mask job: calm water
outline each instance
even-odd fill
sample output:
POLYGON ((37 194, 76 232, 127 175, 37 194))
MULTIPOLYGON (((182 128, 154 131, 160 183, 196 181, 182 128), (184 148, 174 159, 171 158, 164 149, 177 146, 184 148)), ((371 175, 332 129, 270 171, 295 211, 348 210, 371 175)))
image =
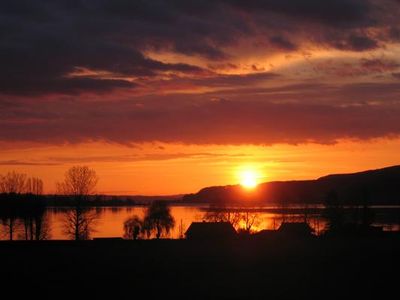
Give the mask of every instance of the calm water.
MULTIPOLYGON (((123 224, 126 219, 134 215, 142 217, 144 213, 145 207, 105 207, 93 209, 98 212, 98 218, 95 225, 96 231, 91 234, 91 237, 122 237, 124 233, 123 228, 123 224)), ((285 216, 275 208, 259 208, 252 211, 250 217, 255 219, 251 231, 258 231, 264 229, 277 229, 282 221, 284 217, 286 221, 300 221, 304 220, 304 216, 294 208, 286 212, 285 216)), ((171 206, 171 212, 175 220, 175 226, 168 236, 170 238, 179 238, 186 230, 192 222, 204 220, 207 213, 207 208, 199 206, 171 206)), ((65 239, 67 238, 63 232, 63 222, 65 209, 55 208, 48 208, 46 215, 50 239, 65 239)), ((387 208, 375 207, 375 225, 384 226, 384 230, 398 230, 398 212, 400 212, 400 208, 396 207, 387 208)), ((318 209, 308 215, 308 221, 318 235, 326 229, 326 221, 321 215, 322 210, 318 209)), ((17 220, 14 232, 14 239, 24 239, 24 227, 21 221, 17 220)), ((0 225, 0 239, 8 239, 7 229, 4 225, 0 225)), ((242 220, 236 224, 236 229, 245 228, 245 221, 242 220)))

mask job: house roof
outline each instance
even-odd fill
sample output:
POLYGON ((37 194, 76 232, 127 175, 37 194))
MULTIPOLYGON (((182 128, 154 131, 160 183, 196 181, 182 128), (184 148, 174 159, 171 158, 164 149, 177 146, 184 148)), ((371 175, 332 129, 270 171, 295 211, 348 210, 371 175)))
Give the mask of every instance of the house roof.
POLYGON ((278 231, 283 233, 298 234, 311 234, 313 230, 309 225, 308 223, 304 222, 283 222, 279 228, 278 231))
POLYGON ((185 234, 189 238, 200 238, 221 237, 231 237, 236 235, 236 231, 230 222, 193 222, 189 227, 185 234))

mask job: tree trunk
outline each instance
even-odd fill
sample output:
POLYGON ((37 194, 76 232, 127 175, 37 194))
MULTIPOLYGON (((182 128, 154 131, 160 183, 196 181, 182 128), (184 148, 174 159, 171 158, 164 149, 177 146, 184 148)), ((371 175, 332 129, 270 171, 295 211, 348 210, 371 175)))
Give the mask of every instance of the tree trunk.
POLYGON ((41 223, 40 217, 36 217, 35 220, 35 238, 36 240, 40 240, 41 231, 41 227, 42 221, 41 223))
POLYGON ((24 223, 25 238, 25 240, 28 240, 28 229, 29 225, 28 224, 28 220, 26 219, 25 218, 24 223))
POLYGON ((156 229, 157 227, 157 231, 156 238, 159 239, 160 239, 161 233, 161 229, 159 225, 157 225, 156 229))
POLYGON ((75 211, 75 239, 76 241, 80 239, 80 235, 79 233, 80 229, 79 220, 80 217, 79 206, 76 206, 75 211))
POLYGON ((30 225, 29 223, 30 227, 30 240, 33 240, 34 239, 34 235, 33 233, 34 229, 33 228, 34 224, 32 216, 30 219, 30 225))
POLYGON ((12 218, 10 218, 9 225, 9 238, 11 242, 13 239, 13 226, 14 220, 13 222, 12 218))

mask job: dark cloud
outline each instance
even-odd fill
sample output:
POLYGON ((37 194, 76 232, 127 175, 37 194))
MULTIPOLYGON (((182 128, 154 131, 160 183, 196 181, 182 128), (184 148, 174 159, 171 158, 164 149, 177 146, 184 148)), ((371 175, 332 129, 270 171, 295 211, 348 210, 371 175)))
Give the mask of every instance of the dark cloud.
MULTIPOLYGON (((194 85, 210 87, 230 87, 247 86, 258 83, 271 80, 271 79, 275 79, 279 77, 279 75, 274 73, 268 72, 261 72, 257 73, 246 74, 230 75, 217 75, 205 77, 199 79, 195 79, 187 80, 186 83, 191 83, 194 85)), ((181 80, 180 82, 186 82, 181 80)))
POLYGON ((400 79, 400 73, 392 73, 392 76, 395 78, 400 79))
POLYGON ((315 63, 315 67, 314 69, 316 73, 324 74, 328 74, 341 77, 358 77, 372 75, 379 75, 384 73, 393 72, 399 69, 400 65, 398 61, 382 57, 380 58, 362 58, 358 60, 342 60, 338 59, 332 60, 333 59, 324 60, 315 63))
POLYGON ((279 51, 295 50, 301 47, 302 40, 312 41, 340 49, 352 51, 363 51, 380 47, 381 43, 378 37, 364 34, 369 27, 383 28, 392 30, 382 39, 387 40, 396 36, 396 24, 390 24, 383 16, 386 6, 372 0, 336 0, 320 1, 316 0, 246 1, 239 0, 227 1, 185 1, 181 0, 167 1, 160 0, 154 1, 104 0, 93 1, 73 0, 52 0, 25 1, 3 0, 0 4, 0 29, 2 37, 0 44, 0 64, 2 68, 0 76, 0 93, 17 93, 20 89, 26 93, 30 90, 45 92, 46 85, 50 92, 67 93, 69 85, 73 94, 76 90, 101 91, 135 86, 134 84, 120 80, 103 81, 93 78, 89 81, 73 80, 65 76, 76 67, 107 71, 124 76, 155 76, 161 73, 179 72, 194 75, 205 70, 186 64, 169 64, 146 57, 142 54, 149 50, 167 50, 191 56, 201 56, 215 62, 230 59, 223 47, 233 46, 244 37, 263 36, 267 44, 279 51))
POLYGON ((272 36, 269 40, 270 43, 280 49, 284 50, 293 51, 297 49, 297 46, 290 41, 285 38, 286 37, 280 36, 272 36))
POLYGON ((0 92, 7 93, 55 93, 69 93, 111 90, 117 88, 135 87, 137 85, 124 79, 85 78, 72 78, 67 76, 78 67, 96 71, 106 71, 120 78, 124 76, 152 76, 165 72, 192 73, 196 74, 203 71, 198 67, 182 63, 172 64, 164 63, 144 57, 140 52, 115 45, 108 45, 102 41, 83 40, 74 42, 66 40, 62 41, 61 38, 69 38, 61 36, 59 39, 44 41, 42 45, 33 44, 22 47, 0 46, 0 63, 2 67, 0 74, 0 92))
POLYGON ((375 72, 377 73, 391 71, 398 69, 400 67, 400 63, 396 61, 384 59, 376 58, 367 59, 369 58, 363 58, 365 59, 361 59, 361 67, 365 70, 367 70, 371 72, 375 72))
POLYGON ((367 36, 353 35, 344 40, 332 42, 335 44, 336 48, 343 50, 358 51, 364 51, 374 49, 378 47, 378 42, 375 40, 367 36))
POLYGON ((83 78, 45 78, 38 76, 27 79, 20 78, 17 80, 9 80, 5 79, 0 81, 0 90, 6 94, 17 94, 34 96, 33 95, 49 93, 76 94, 95 91, 96 92, 107 92, 119 88, 132 88, 138 85, 134 83, 123 80, 83 78))
POLYGON ((2 1, 0 5, 0 25, 3 29, 2 43, 0 41, 0 64, 2 68, 0 75, 0 92, 7 93, 29 93, 44 92, 74 93, 78 91, 101 91, 124 87, 135 87, 132 83, 121 78, 125 76, 153 76, 165 72, 195 73, 200 72, 201 68, 182 63, 173 64, 165 63, 145 57, 139 50, 141 39, 129 39, 130 34, 135 33, 135 18, 129 25, 132 31, 121 34, 118 29, 123 29, 124 23, 117 18, 113 20, 111 13, 106 15, 99 9, 104 1, 97 1, 94 5, 90 5, 83 1, 50 1, 26 2, 2 1), (113 73, 120 80, 113 80, 93 78, 71 78, 66 76, 77 67, 113 73))
MULTIPOLYGON (((157 140, 167 142, 202 143, 261 143, 314 141, 323 143, 332 142, 340 138, 369 138, 400 134, 398 124, 400 87, 394 79, 399 78, 397 61, 384 58, 354 58, 351 63, 337 61, 316 63, 312 66, 319 72, 342 77, 369 75, 392 76, 391 83, 363 83, 340 85, 304 82, 300 71, 293 67, 293 75, 266 71, 268 64, 273 68, 273 61, 260 64, 250 62, 244 67, 239 56, 255 50, 256 55, 263 56, 263 51, 272 58, 286 51, 306 56, 309 45, 328 50, 332 48, 346 51, 361 52, 385 47, 390 43, 399 41, 398 20, 400 16, 397 2, 390 0, 290 0, 218 1, 150 0, 146 1, 110 0, 85 1, 81 0, 2 0, 0 6, 0 140, 55 142, 77 142, 91 140, 109 140, 125 143, 157 140), (164 52, 176 54, 175 60, 164 60, 155 55, 164 52), (226 71, 240 73, 245 71, 254 73, 238 75, 220 74, 226 71), (204 68, 194 65, 198 60, 209 67, 204 68), (286 78, 291 84, 281 87, 286 78), (185 62, 178 62, 182 55, 186 56, 185 62), (147 88, 145 97, 139 93, 147 88), (173 91, 182 93, 167 95, 173 91), (88 93, 94 97, 87 99, 88 93)), ((281 72, 292 72, 289 67, 281 72)))
POLYGON ((265 87, 257 88, 251 87, 244 89, 233 89, 222 91, 218 93, 219 97, 233 101, 241 101, 244 99, 251 99, 254 101, 267 101, 275 103, 294 103, 298 105, 325 104, 335 106, 359 106, 367 103, 390 104, 399 104, 400 94, 400 84, 396 82, 378 83, 369 82, 367 83, 357 83, 342 85, 328 84, 324 84, 316 82, 307 82, 277 87, 265 87))
POLYGON ((257 0, 253 1, 239 0, 234 0, 233 3, 242 8, 253 12, 261 10, 279 13, 286 16, 291 16, 301 20, 311 21, 321 23, 332 25, 351 25, 368 24, 372 22, 369 13, 371 9, 371 2, 363 0, 329 0, 325 1, 313 0, 282 0, 278 1, 270 0, 257 0))
POLYGON ((400 93, 400 85, 377 85, 355 84, 340 89, 333 86, 304 86, 275 88, 268 91, 247 93, 245 100, 234 100, 212 101, 194 97, 191 101, 181 101, 189 95, 174 95, 148 99, 143 106, 137 106, 135 101, 83 103, 79 102, 42 102, 40 111, 33 109, 32 105, 23 101, 17 106, 1 111, 0 126, 0 140, 49 142, 50 143, 81 142, 89 140, 106 140, 125 144, 149 141, 176 142, 201 144, 208 143, 224 144, 257 143, 261 144, 314 142, 321 143, 332 143, 341 138, 367 139, 400 134, 400 124, 398 120, 400 109, 397 99, 400 93), (317 93, 313 95, 311 91, 318 89, 319 96, 330 89, 331 93, 327 93, 328 98, 305 101, 308 97, 317 97, 317 93), (392 96, 384 101, 379 98, 379 92, 391 90, 392 96), (359 99, 359 101, 345 102, 345 97, 359 99), (310 95, 300 93, 301 89, 310 91, 310 95), (287 99, 296 100, 288 103, 287 99))

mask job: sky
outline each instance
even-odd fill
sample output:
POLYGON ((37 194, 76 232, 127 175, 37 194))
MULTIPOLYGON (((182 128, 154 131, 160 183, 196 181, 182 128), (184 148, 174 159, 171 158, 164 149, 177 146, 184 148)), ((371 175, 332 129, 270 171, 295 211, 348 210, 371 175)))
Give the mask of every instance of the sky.
POLYGON ((14 170, 43 178, 47 194, 55 192, 55 183, 62 180, 65 170, 74 165, 87 165, 95 169, 100 178, 97 193, 161 195, 195 192, 205 186, 238 183, 242 169, 256 170, 262 181, 316 178, 331 173, 353 172, 399 164, 400 130, 400 0, 253 0, 212 1, 156 0, 137 1, 119 0, 20 0, 2 0, 0 7, 0 175, 14 170))

